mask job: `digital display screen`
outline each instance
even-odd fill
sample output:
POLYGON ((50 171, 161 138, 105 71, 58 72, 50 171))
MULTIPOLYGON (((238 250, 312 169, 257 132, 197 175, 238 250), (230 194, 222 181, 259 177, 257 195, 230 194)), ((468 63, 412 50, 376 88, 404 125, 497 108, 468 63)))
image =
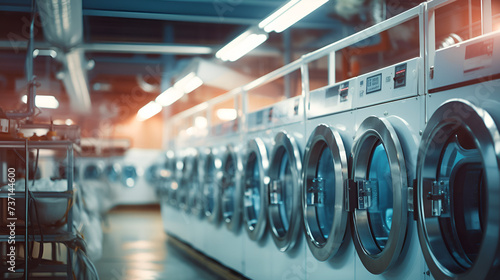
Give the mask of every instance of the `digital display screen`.
POLYGON ((382 74, 378 74, 367 78, 366 81, 366 93, 369 94, 376 92, 381 90, 382 84, 382 74))

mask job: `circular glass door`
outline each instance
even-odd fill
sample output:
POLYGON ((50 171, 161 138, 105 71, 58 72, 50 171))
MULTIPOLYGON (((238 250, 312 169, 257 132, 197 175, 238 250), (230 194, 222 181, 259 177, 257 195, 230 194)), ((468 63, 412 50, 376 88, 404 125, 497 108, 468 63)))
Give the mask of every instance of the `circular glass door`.
POLYGON ((244 185, 244 192, 243 199, 245 228, 251 240, 259 240, 264 235, 267 219, 267 200, 266 189, 269 182, 269 178, 266 173, 269 165, 268 158, 267 149, 262 139, 257 138, 248 142, 243 181, 244 185))
POLYGON ((183 159, 182 169, 182 173, 180 181, 178 188, 178 197, 179 207, 186 212, 190 212, 190 196, 189 198, 192 183, 192 179, 194 166, 194 158, 192 154, 186 154, 183 159))
POLYGON ((499 103, 489 104, 493 109, 481 109, 464 100, 452 100, 441 106, 431 117, 424 132, 417 164, 418 185, 417 189, 418 231, 424 256, 431 272, 436 279, 500 279, 500 273, 500 213, 500 193, 499 189, 500 175, 500 136, 497 124, 499 120, 487 112, 499 115, 499 103))
POLYGON ((325 125, 318 125, 312 133, 309 139, 305 150, 303 174, 302 202, 307 242, 312 253, 319 261, 324 261, 336 254, 342 244, 347 227, 347 221, 348 213, 345 208, 345 185, 348 175, 347 156, 341 136, 337 131, 325 125))
POLYGON ((270 184, 268 192, 269 196, 269 204, 268 208, 269 222, 271 227, 273 239, 279 250, 283 252, 293 248, 297 240, 301 227, 301 178, 300 173, 302 168, 300 151, 294 138, 285 132, 279 132, 275 137, 275 142, 271 158, 269 170, 270 184))
POLYGON ((125 165, 122 169, 121 179, 123 185, 129 188, 131 188, 135 187, 138 177, 137 172, 135 166, 131 165, 125 165))
POLYGON ((203 162, 203 205, 204 213, 208 221, 212 223, 217 224, 220 220, 220 186, 218 183, 220 179, 221 175, 221 170, 222 162, 220 158, 216 156, 214 149, 208 149, 205 154, 203 162))
POLYGON ((193 165, 189 183, 189 191, 188 202, 190 210, 193 215, 201 218, 203 213, 202 206, 202 197, 203 193, 201 187, 200 177, 199 175, 200 165, 199 167, 200 162, 198 154, 196 154, 193 159, 193 165))
POLYGON ((384 118, 368 117, 361 124, 356 134, 353 150, 353 177, 355 184, 354 190, 356 197, 353 207, 352 224, 352 230, 353 240, 360 259, 367 270, 374 274, 379 274, 388 270, 399 258, 406 241, 409 214, 408 209, 408 190, 411 180, 407 175, 406 159, 402 144, 395 129, 389 120, 384 118))
POLYGON ((97 166, 99 165, 95 163, 91 163, 87 165, 86 166, 83 172, 83 180, 100 180, 102 175, 102 170, 100 166, 97 166))
POLYGON ((169 205, 175 206, 176 204, 175 192, 177 188, 176 173, 177 175, 177 168, 176 166, 177 160, 173 151, 170 150, 165 154, 166 156, 164 168, 164 175, 161 177, 164 178, 164 194, 166 201, 169 205))
POLYGON ((221 195, 222 199, 222 216, 228 228, 233 231, 237 231, 239 227, 241 212, 241 184, 240 179, 242 166, 238 156, 233 146, 228 146, 222 162, 222 172, 221 185, 222 191, 221 195))
POLYGON ((117 164, 109 164, 105 167, 104 172, 104 173, 106 180, 110 183, 116 183, 120 182, 121 169, 119 165, 117 164))

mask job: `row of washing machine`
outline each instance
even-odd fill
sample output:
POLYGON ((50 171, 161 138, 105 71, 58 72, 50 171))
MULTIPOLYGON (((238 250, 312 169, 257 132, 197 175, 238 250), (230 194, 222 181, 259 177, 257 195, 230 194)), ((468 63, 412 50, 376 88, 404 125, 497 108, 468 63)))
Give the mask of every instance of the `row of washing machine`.
POLYGON ((280 102, 270 107, 246 115, 241 134, 236 120, 216 127, 212 137, 195 141, 168 153, 166 164, 172 175, 165 187, 162 198, 162 212, 165 230, 209 256, 251 279, 428 279, 500 279, 500 51, 500 32, 484 35, 435 52, 433 67, 427 79, 419 75, 424 60, 415 58, 280 102))
POLYGON ((161 172, 163 169, 157 162, 161 152, 157 150, 143 149, 130 149, 123 156, 111 157, 82 157, 77 159, 77 165, 75 169, 75 179, 82 187, 83 192, 92 188, 102 200, 99 207, 102 207, 102 213, 106 212, 115 205, 125 205, 150 204, 158 202, 157 192, 162 176, 161 172))

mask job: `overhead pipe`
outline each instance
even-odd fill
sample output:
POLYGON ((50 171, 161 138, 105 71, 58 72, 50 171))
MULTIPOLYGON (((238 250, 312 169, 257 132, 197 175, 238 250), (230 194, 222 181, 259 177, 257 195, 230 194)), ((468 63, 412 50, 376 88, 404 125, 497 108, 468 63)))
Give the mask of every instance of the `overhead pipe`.
POLYGON ((28 42, 26 62, 26 74, 28 83, 28 87, 27 102, 26 111, 22 112, 6 112, 7 118, 16 119, 21 119, 30 117, 34 115, 35 111, 35 103, 36 91, 35 78, 33 72, 33 67, 34 33, 34 23, 36 12, 36 7, 35 0, 32 0, 32 16, 30 26, 30 37, 28 42))
POLYGON ((45 38, 52 45, 62 50, 63 54, 58 57, 65 67, 62 77, 62 81, 70 98, 72 108, 80 112, 89 112, 91 108, 90 96, 88 86, 86 71, 87 67, 83 52, 80 48, 83 42, 83 27, 82 0, 37 0, 45 38))

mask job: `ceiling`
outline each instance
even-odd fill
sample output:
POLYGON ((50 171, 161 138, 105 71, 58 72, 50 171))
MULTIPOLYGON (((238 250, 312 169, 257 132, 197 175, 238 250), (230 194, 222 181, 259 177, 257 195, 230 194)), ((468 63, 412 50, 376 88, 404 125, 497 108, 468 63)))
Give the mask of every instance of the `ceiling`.
MULTIPOLYGON (((418 4, 419 0, 401 0, 394 6, 390 6, 383 0, 332 0, 283 33, 271 33, 269 39, 260 47, 236 62, 223 63, 214 59, 215 52, 251 26, 256 24, 288 1, 281 0, 83 0, 83 30, 86 59, 92 62, 87 73, 93 111, 83 121, 81 114, 75 114, 68 105, 68 98, 63 85, 56 77, 61 67, 57 59, 46 56, 35 57, 34 70, 39 85, 37 94, 51 94, 57 97, 61 105, 58 110, 43 110, 39 118, 72 118, 83 125, 100 120, 107 120, 118 124, 135 116, 137 110, 160 94, 195 56, 223 65, 251 78, 259 77, 310 51, 317 49, 380 20, 381 13, 377 13, 377 5, 384 5, 383 17, 389 17, 418 4), (206 47, 203 54, 189 54, 193 47, 206 47), (176 48, 173 54, 162 51, 166 45, 176 48), (98 45, 106 42, 106 48, 98 45)), ((21 109, 20 97, 26 93, 25 61, 31 8, 31 0, 0 0, 0 95, 3 110, 21 109)), ((227 91, 224 86, 203 86, 171 106, 168 111, 170 116, 227 91)), ((41 22, 37 19, 34 32, 36 44, 42 49, 47 46, 41 22)))

